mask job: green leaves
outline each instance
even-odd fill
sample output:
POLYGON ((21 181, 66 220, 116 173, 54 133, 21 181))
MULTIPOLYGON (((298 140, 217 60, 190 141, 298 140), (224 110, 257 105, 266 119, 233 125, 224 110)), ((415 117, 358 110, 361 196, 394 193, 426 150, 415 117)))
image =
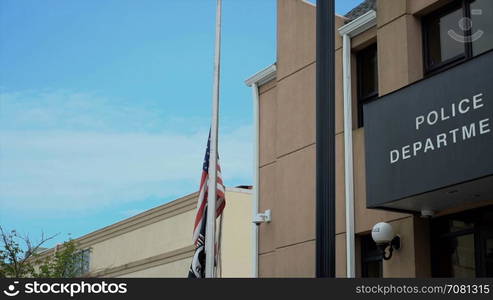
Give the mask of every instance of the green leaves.
POLYGON ((0 226, 0 278, 10 277, 21 278, 25 277, 44 278, 71 278, 81 276, 88 271, 88 257, 90 249, 82 251, 78 250, 76 242, 71 239, 60 245, 57 245, 54 250, 47 250, 53 252, 44 255, 40 255, 41 246, 56 236, 46 237, 42 234, 40 241, 34 245, 28 236, 20 236, 14 229, 7 234, 0 226))
POLYGON ((62 245, 56 247, 55 254, 42 260, 40 259, 36 260, 36 263, 38 271, 33 273, 34 277, 51 278, 74 278, 83 275, 84 262, 83 252, 78 250, 74 240, 65 241, 62 245))

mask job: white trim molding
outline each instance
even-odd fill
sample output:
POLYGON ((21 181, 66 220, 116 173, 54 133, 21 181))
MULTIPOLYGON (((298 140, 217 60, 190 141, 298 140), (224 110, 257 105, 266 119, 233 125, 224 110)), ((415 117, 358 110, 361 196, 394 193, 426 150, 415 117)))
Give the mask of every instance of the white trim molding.
POLYGON ((258 86, 260 86, 276 78, 276 64, 272 64, 252 76, 246 80, 245 79, 245 84, 251 88, 254 83, 258 86))
MULTIPOLYGON (((246 80, 245 84, 252 88, 253 108, 254 138, 253 152, 254 154, 254 176, 253 195, 252 216, 255 218, 259 212, 258 210, 259 204, 259 185, 260 181, 259 176, 259 170, 260 166, 259 157, 259 141, 260 137, 259 126, 259 87, 264 84, 276 78, 276 65, 273 64, 268 67, 260 71, 246 80)), ((258 276, 258 256, 259 252, 258 245, 258 225, 254 223, 252 219, 252 256, 253 260, 252 265, 252 277, 257 278, 258 276)))
POLYGON ((345 179, 345 198, 346 220, 346 245, 347 259, 346 264, 347 278, 355 278, 355 235, 354 212, 354 180, 353 157, 353 136, 352 132, 353 128, 352 111, 352 96, 351 92, 352 88, 351 65, 351 39, 373 27, 376 26, 376 13, 373 9, 338 29, 339 33, 343 38, 343 86, 344 108, 344 145, 345 179))
POLYGON ((340 35, 342 36, 347 35, 352 38, 352 37, 356 36, 373 27, 376 26, 376 12, 373 10, 371 10, 352 21, 346 24, 338 29, 340 35))

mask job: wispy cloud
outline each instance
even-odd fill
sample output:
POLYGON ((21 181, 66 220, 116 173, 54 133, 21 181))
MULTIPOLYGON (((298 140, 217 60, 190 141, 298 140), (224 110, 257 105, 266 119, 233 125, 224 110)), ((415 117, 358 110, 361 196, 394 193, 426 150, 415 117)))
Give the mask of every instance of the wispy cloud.
MULTIPOLYGON (((208 131, 207 126, 192 124, 190 128, 173 130, 165 125, 173 121, 173 117, 146 108, 128 107, 119 107, 118 102, 86 93, 72 93, 65 91, 5 93, 0 95, 0 207, 9 211, 40 212, 55 214, 68 211, 84 211, 107 208, 115 204, 142 200, 151 197, 167 198, 195 191, 198 184, 208 131)), ((251 126, 244 126, 221 134, 221 161, 226 184, 250 182, 251 170, 251 126)))
MULTIPOLYGON (((113 99, 96 93, 78 92, 67 90, 52 90, 48 89, 40 91, 0 91, 0 128, 18 130, 25 129, 48 130, 72 130, 118 132, 154 132, 170 126, 176 118, 170 115, 162 101, 155 101, 147 99, 113 99)), ((196 118, 191 118, 191 125, 195 126, 200 124, 196 118)))

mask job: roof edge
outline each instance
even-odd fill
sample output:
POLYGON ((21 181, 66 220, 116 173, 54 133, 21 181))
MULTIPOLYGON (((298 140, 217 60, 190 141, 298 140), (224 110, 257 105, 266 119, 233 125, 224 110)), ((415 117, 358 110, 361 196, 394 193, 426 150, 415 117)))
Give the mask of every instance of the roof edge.
MULTIPOLYGON (((92 245, 110 238, 116 237, 129 231, 132 227, 140 228, 148 222, 152 220, 159 220, 167 214, 169 218, 175 215, 173 213, 191 210, 196 207, 196 200, 198 196, 199 192, 195 192, 142 212, 138 214, 101 228, 74 239, 76 243, 81 244, 82 249, 92 245)), ((237 187, 226 187, 226 192, 232 192, 250 194, 253 192, 249 189, 237 187)), ((53 253, 56 247, 49 248, 39 253, 42 258, 53 253)))
POLYGON ((253 75, 245 81, 245 84, 250 87, 254 85, 255 84, 258 86, 262 85, 276 78, 277 72, 277 67, 275 63, 265 68, 253 75))
POLYGON ((351 37, 353 37, 375 26, 376 26, 376 10, 371 10, 344 25, 338 29, 340 35, 348 35, 351 37))

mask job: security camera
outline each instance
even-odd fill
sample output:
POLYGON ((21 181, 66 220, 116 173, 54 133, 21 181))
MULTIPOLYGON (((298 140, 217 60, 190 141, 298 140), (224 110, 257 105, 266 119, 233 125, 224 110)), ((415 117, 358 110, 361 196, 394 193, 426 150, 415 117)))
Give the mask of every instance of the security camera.
POLYGON ((424 218, 433 218, 435 216, 435 212, 431 210, 427 210, 423 209, 422 211, 421 209, 421 217, 424 218))
POLYGON ((258 226, 262 223, 269 223, 271 220, 271 210, 269 209, 262 213, 257 213, 254 217, 252 222, 258 226))
POLYGON ((380 249, 381 250, 383 259, 386 260, 390 259, 392 257, 392 253, 394 249, 396 250, 400 249, 401 243, 399 235, 395 235, 392 225, 385 222, 381 222, 374 225, 371 234, 372 238, 380 249), (388 256, 385 249, 389 248, 389 254, 388 256))
POLYGON ((263 218, 257 214, 253 219, 253 221, 252 221, 255 225, 259 226, 261 223, 265 222, 263 218))

